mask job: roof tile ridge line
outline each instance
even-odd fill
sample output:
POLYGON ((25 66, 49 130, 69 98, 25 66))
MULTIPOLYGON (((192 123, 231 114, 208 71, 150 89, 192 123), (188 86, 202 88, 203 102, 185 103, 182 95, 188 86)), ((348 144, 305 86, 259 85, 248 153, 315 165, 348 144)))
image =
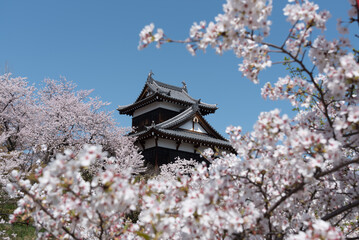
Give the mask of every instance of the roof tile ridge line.
MULTIPOLYGON (((153 90, 153 86, 151 86, 152 90, 156 92, 160 95, 165 98, 168 98, 173 100, 182 102, 190 104, 196 104, 194 103, 199 101, 195 99, 190 96, 187 92, 183 91, 182 91, 183 89, 181 88, 181 91, 178 91, 183 94, 183 93, 191 100, 195 102, 188 101, 184 99, 180 99, 169 95, 167 94, 163 94, 165 93, 157 90, 158 89, 153 90)), ((210 106, 210 107, 214 107, 218 109, 217 104, 212 104, 204 103, 200 102, 199 105, 210 106)), ((160 87, 162 87, 157 84, 159 81, 155 80, 152 81, 155 82, 156 82, 155 84, 160 87)), ((160 82, 160 83, 167 85, 169 85, 168 84, 160 82)), ((174 87, 179 88, 179 87, 174 86, 174 87)), ((170 85, 168 86, 173 86, 171 85, 170 85)), ((200 98, 199 100, 201 100, 200 98)))
POLYGON ((158 80, 153 79, 152 76, 148 76, 150 77, 147 77, 145 84, 140 93, 133 104, 139 101, 139 98, 142 94, 146 87, 150 88, 153 92, 157 92, 157 89, 154 89, 152 85, 151 87, 151 83, 154 83, 158 80))
POLYGON ((187 119, 186 115, 190 115, 190 116, 194 114, 195 112, 192 107, 193 106, 191 106, 187 108, 187 109, 173 117, 161 123, 157 124, 158 127, 171 127, 171 123, 174 121, 175 125, 176 124, 178 123, 175 123, 182 120, 184 119, 182 118, 187 119), (165 126, 168 124, 169 124, 169 126, 165 126), (179 121, 175 121, 174 120, 178 120, 179 121))
MULTIPOLYGON (((162 84, 166 84, 164 83, 163 83, 152 78, 152 82, 150 82, 151 84, 156 86, 155 90, 154 87, 155 86, 149 86, 153 92, 154 91, 156 93, 161 94, 159 95, 164 96, 164 93, 166 93, 165 91, 160 89, 161 88, 162 88, 164 87, 159 84, 158 83, 158 82, 162 84)), ((166 95, 168 95, 167 93, 166 95)))
POLYGON ((190 98, 191 100, 196 101, 200 100, 199 105, 203 104, 201 105, 215 106, 218 110, 217 104, 212 104, 206 103, 201 101, 201 99, 196 99, 192 97, 188 94, 189 93, 183 90, 182 92, 190 98))
POLYGON ((171 89, 172 88, 174 90, 176 90, 180 92, 182 91, 182 88, 174 85, 169 84, 153 79, 153 80, 156 84, 158 86, 167 88, 171 89), (161 86, 162 85, 164 86, 161 86))
POLYGON ((226 140, 215 138, 209 135, 198 133, 199 132, 190 131, 184 130, 186 131, 175 129, 159 129, 157 130, 166 131, 170 131, 181 134, 188 134, 192 135, 199 136, 212 139, 219 141, 227 142, 229 144, 231 143, 227 140, 226 140))
POLYGON ((139 101, 139 99, 146 87, 146 86, 149 87, 148 82, 148 80, 146 80, 146 82, 142 89, 140 93, 136 99, 133 104, 139 101))
POLYGON ((141 100, 128 105, 125 105, 126 108, 131 106, 140 104, 145 102, 149 100, 150 99, 155 97, 156 93, 154 94, 153 94, 141 100))
POLYGON ((155 93, 158 92, 158 87, 159 87, 156 82, 157 81, 152 78, 152 82, 146 81, 146 85, 155 93), (157 88, 156 88, 153 86, 151 85, 157 85, 157 88))
POLYGON ((219 144, 226 145, 229 147, 233 147, 232 146, 228 140, 224 140, 215 138, 207 135, 202 135, 191 132, 187 132, 179 131, 171 129, 156 129, 158 133, 159 132, 165 133, 170 134, 172 134, 169 132, 173 132, 172 136, 173 135, 175 134, 182 135, 195 135, 193 136, 187 136, 187 137, 192 139, 196 139, 198 140, 200 138, 195 138, 195 136, 201 136, 202 138, 206 138, 208 139, 203 141, 211 142, 213 142, 212 143, 216 141, 221 142, 223 142, 219 144))

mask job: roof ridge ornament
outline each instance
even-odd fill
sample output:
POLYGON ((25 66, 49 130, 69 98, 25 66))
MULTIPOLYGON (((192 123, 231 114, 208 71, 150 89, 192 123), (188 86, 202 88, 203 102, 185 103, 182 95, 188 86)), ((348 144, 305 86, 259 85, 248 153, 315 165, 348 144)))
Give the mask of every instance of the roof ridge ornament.
POLYGON ((151 128, 156 128, 156 126, 155 121, 152 121, 151 126, 151 128))
POLYGON ((151 125, 147 126, 145 126, 146 130, 148 130, 152 128, 157 128, 156 123, 153 121, 152 120, 151 125))
POLYGON ((188 85, 184 82, 186 81, 182 81, 183 87, 182 85, 182 90, 183 90, 187 93, 188 93, 187 86, 188 85))
POLYGON ((152 77, 154 74, 151 69, 150 71, 147 78, 147 82, 152 83, 153 83, 154 79, 152 77))

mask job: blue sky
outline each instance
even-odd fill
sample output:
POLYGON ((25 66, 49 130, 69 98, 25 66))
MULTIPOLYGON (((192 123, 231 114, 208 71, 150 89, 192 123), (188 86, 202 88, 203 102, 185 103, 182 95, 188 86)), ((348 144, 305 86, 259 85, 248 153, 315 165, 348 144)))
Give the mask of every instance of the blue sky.
MULTIPOLYGON (((242 77, 237 65, 240 61, 230 51, 220 57, 209 48, 206 54, 201 53, 193 58, 181 44, 167 44, 158 49, 154 45, 141 51, 137 50, 139 38, 138 34, 144 26, 152 22, 158 27, 163 28, 166 35, 174 39, 185 39, 193 22, 202 20, 211 21, 222 9, 223 0, 184 0, 180 1, 162 0, 138 0, 126 1, 114 0, 98 1, 91 0, 63 1, 47 0, 20 1, 1 0, 0 5, 0 72, 4 73, 5 67, 16 76, 27 77, 30 82, 39 85, 44 78, 58 78, 63 76, 77 84, 80 89, 95 89, 93 96, 100 96, 102 100, 111 102, 109 109, 115 110, 117 106, 132 103, 137 97, 145 83, 148 72, 152 69, 156 80, 180 86, 182 81, 186 81, 190 95, 208 103, 218 103, 219 109, 215 114, 206 118, 223 136, 227 125, 241 125, 245 131, 250 131, 260 112, 278 108, 292 116, 290 105, 286 102, 275 102, 261 99, 260 89, 267 80, 273 82, 279 77, 287 74, 280 65, 264 72, 261 76, 261 83, 257 85, 242 77)), ((346 20, 349 3, 345 0, 320 0, 316 1, 322 9, 328 9, 333 15, 328 24, 328 32, 329 40, 336 36, 336 20, 339 16, 346 20)), ((273 25, 270 40, 277 43, 286 36, 289 25, 281 13, 286 0, 274 0, 274 7, 272 17, 273 25)), ((116 111, 115 116, 122 126, 130 126, 132 120, 127 116, 118 116, 116 111)), ((358 33, 358 29, 356 25, 353 29, 358 33)))

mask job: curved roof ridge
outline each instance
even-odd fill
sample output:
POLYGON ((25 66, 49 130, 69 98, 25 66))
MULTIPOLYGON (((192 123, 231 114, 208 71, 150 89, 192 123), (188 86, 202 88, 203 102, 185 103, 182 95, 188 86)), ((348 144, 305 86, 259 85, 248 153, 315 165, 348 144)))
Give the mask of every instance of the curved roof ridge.
MULTIPOLYGON (((156 127, 163 128, 169 128, 178 124, 181 122, 186 120, 193 116, 193 115, 199 111, 199 109, 195 110, 192 106, 190 107, 181 113, 161 123, 156 125, 156 127)), ((204 122, 210 129, 212 131, 220 138, 223 140, 228 140, 222 136, 199 112, 198 114, 202 119, 204 122)))
POLYGON ((193 108, 191 106, 181 113, 163 122, 156 125, 158 127, 167 128, 173 126, 195 114, 196 110, 195 112, 193 108))

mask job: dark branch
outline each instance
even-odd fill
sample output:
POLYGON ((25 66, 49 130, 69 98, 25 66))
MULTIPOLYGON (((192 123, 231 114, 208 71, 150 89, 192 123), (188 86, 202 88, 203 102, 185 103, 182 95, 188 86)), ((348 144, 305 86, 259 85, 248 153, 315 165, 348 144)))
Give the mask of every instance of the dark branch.
POLYGON ((321 218, 322 220, 326 221, 338 215, 355 207, 359 206, 359 199, 355 201, 338 209, 333 212, 328 214, 321 218))
POLYGON ((318 179, 321 177, 326 175, 337 171, 344 167, 354 163, 359 163, 359 158, 356 159, 342 163, 342 164, 336 166, 329 170, 322 172, 320 172, 314 176, 317 180, 318 179))

